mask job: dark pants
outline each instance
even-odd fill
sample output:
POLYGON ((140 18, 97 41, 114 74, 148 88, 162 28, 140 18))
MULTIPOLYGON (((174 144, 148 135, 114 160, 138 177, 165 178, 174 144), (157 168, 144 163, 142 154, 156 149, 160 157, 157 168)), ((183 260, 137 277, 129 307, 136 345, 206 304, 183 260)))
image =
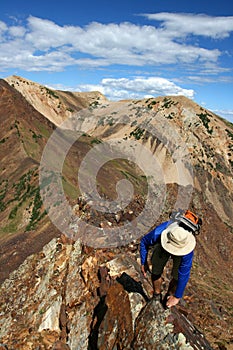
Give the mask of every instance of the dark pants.
POLYGON ((176 256, 172 255, 162 248, 161 243, 156 243, 152 256, 151 260, 152 264, 152 280, 156 280, 160 278, 163 272, 164 268, 170 257, 172 258, 173 262, 172 275, 173 279, 170 284, 169 289, 169 290, 173 289, 172 290, 176 288, 176 286, 178 279, 178 271, 181 261, 181 256, 176 256))

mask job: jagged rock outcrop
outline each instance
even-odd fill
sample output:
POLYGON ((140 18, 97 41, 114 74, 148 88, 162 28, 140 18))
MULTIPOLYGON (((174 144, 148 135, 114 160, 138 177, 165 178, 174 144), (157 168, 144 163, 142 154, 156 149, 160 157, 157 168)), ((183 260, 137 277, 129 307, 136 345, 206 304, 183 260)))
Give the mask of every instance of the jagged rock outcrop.
MULTIPOLYGON (((216 350, 232 350, 232 286, 233 280, 231 255, 233 244, 232 226, 233 204, 232 174, 233 170, 233 129, 231 124, 183 96, 171 96, 128 101, 110 102, 98 93, 82 94, 51 90, 20 77, 13 77, 9 84, 4 80, 0 80, 0 118, 1 122, 0 149, 1 167, 0 190, 0 282, 4 281, 12 271, 16 270, 5 283, 2 290, 2 338, 13 349, 25 346, 47 348, 51 346, 55 349, 82 346, 101 346, 105 341, 111 344, 115 341, 126 346, 131 342, 137 343, 141 338, 135 334, 142 328, 140 321, 151 286, 141 277, 136 261, 138 254, 138 243, 122 229, 124 224, 130 222, 142 212, 145 201, 144 195, 147 191, 147 182, 145 174, 132 164, 142 158, 150 165, 158 162, 163 173, 164 198, 156 185, 156 200, 152 202, 152 208, 163 197, 165 202, 161 204, 161 216, 155 221, 153 214, 153 225, 168 219, 168 213, 175 207, 178 192, 181 198, 186 198, 187 189, 190 196, 190 209, 203 217, 203 226, 197 241, 191 277, 182 304, 182 311, 204 334, 216 350), (42 154, 49 137, 60 123, 71 114, 68 127, 83 126, 84 133, 71 149, 64 164, 64 188, 77 220, 72 224, 76 234, 80 235, 79 218, 92 225, 92 230, 82 229, 82 236, 89 247, 100 246, 103 241, 95 234, 99 228, 109 244, 107 249, 81 248, 63 239, 52 244, 55 255, 51 254, 51 263, 41 250, 53 237, 58 237, 62 234, 51 222, 39 197, 38 169, 42 154), (139 141, 141 151, 145 146, 153 155, 153 161, 139 153, 129 162, 109 162, 100 169, 97 178, 97 189, 104 199, 115 200, 118 181, 128 179, 133 186, 136 194, 127 208, 116 213, 109 213, 107 204, 105 213, 97 210, 84 201, 91 191, 86 191, 80 200, 77 179, 78 167, 91 149, 114 138, 119 139, 119 144, 129 150, 139 141), (123 242, 125 247, 110 249, 112 236, 106 233, 110 227, 117 228, 118 232, 131 240, 129 245, 123 242), (180 163, 176 161, 183 144, 190 159, 189 166, 184 162, 181 172, 177 173, 180 163), (102 264, 108 268, 111 279, 107 277, 110 292, 106 292, 107 285, 99 281, 102 264), (116 307, 119 293, 124 301, 125 310, 129 310, 130 299, 131 319, 116 307), (193 171, 193 183, 192 194, 186 187, 191 167, 193 171), (121 328, 121 317, 130 337, 125 341, 121 328), (105 332, 108 322, 114 339, 108 337, 105 332), (40 252, 28 260, 17 270, 19 266, 27 257, 36 252, 40 252), (81 114, 77 113, 81 108, 86 108, 81 114)), ((63 221, 63 215, 59 209, 59 201, 52 201, 52 210, 63 221)), ((151 223, 144 217, 141 234, 145 234, 151 223)), ((47 189, 50 196, 53 187, 57 190, 57 184, 47 189)), ((157 171, 151 173, 156 183, 157 171)))
POLYGON ((177 309, 165 310, 157 300, 150 300, 151 288, 149 281, 143 278, 137 261, 130 253, 108 252, 101 254, 81 246, 80 241, 70 242, 65 236, 58 239, 54 239, 47 244, 40 253, 28 257, 25 261, 1 286, 0 333, 0 343, 8 349, 33 350, 37 349, 70 350, 141 349, 180 349, 184 350, 201 349, 212 349, 209 344, 202 335, 177 309))

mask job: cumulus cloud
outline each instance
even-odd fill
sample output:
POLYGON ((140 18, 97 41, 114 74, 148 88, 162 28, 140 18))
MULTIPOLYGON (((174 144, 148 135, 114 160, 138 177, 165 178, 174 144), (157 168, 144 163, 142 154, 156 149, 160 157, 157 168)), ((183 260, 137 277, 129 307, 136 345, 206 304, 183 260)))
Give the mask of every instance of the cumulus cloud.
POLYGON ((99 85, 93 85, 89 84, 83 85, 79 85, 78 89, 82 91, 95 91, 97 90, 101 92, 105 95, 111 100, 128 99, 137 99, 156 96, 173 95, 183 95, 189 98, 194 98, 194 90, 190 89, 184 89, 177 85, 173 82, 169 80, 162 78, 158 77, 154 77, 146 78, 138 77, 134 79, 123 78, 117 79, 103 79, 99 85))
POLYGON ((143 25, 128 23, 113 24, 91 23, 85 27, 73 26, 61 26, 49 20, 31 16, 27 18, 26 26, 7 26, 4 22, 0 22, 0 67, 2 71, 12 68, 20 68, 26 70, 40 70, 60 71, 69 66, 90 67, 101 67, 113 65, 150 66, 193 64, 203 68, 209 64, 217 64, 221 51, 215 47, 211 49, 186 40, 186 36, 190 34, 194 36, 202 35, 220 39, 227 37, 233 30, 233 17, 213 17, 201 15, 159 13, 147 15, 147 18, 159 21, 159 25, 143 25))
POLYGON ((7 29, 7 25, 2 21, 0 21, 0 33, 6 31, 7 29))
POLYGON ((172 13, 165 13, 147 14, 143 15, 149 19, 154 20, 161 21, 163 30, 168 34, 169 34, 173 37, 180 37, 185 36, 189 34, 200 36, 204 36, 209 37, 215 39, 222 39, 229 36, 233 29, 233 16, 223 16, 215 17, 202 14, 172 13))
POLYGON ((27 30, 23 27, 19 26, 11 26, 9 29, 9 34, 13 37, 23 37, 26 31, 27 30))

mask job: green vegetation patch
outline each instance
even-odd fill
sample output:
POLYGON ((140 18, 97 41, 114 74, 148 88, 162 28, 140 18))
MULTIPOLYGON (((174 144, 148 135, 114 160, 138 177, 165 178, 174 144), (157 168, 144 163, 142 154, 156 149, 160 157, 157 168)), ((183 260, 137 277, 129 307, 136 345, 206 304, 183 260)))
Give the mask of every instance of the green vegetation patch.
POLYGON ((98 107, 99 103, 100 104, 97 100, 95 101, 94 101, 90 103, 90 107, 94 108, 93 109, 98 107))
POLYGON ((9 129, 11 129, 15 128, 18 136, 20 139, 21 133, 20 135, 19 125, 19 121, 15 120, 14 125, 13 123, 13 127, 12 125, 11 128, 9 129))
POLYGON ((140 129, 142 128, 138 127, 136 128, 130 133, 130 137, 133 136, 136 140, 140 140, 143 136, 145 131, 145 129, 140 129))
POLYGON ((51 90, 52 89, 45 88, 48 95, 53 97, 59 99, 59 97, 60 96, 56 95, 55 91, 51 90))
POLYGON ((9 137, 5 138, 4 138, 0 140, 0 144, 2 144, 6 142, 8 138, 9 137))
POLYGON ((209 120, 208 116, 212 116, 207 113, 199 113, 201 114, 197 114, 197 115, 202 122, 208 133, 211 134, 213 133, 213 128, 211 128, 209 127, 210 119, 209 120))
POLYGON ((71 183, 65 180, 67 179, 63 178, 62 181, 64 192, 69 198, 75 200, 73 199, 77 199, 80 194, 77 187, 76 187, 71 183))
POLYGON ((163 103, 162 108, 166 108, 167 109, 171 107, 173 104, 174 106, 178 104, 178 101, 175 102, 175 101, 167 97, 166 96, 163 100, 163 103))
POLYGON ((91 140, 91 144, 99 144, 103 142, 97 138, 93 138, 95 139, 91 140))
POLYGON ((227 129, 224 130, 227 132, 228 137, 232 138, 230 139, 233 140, 233 133, 227 129))
POLYGON ((26 227, 26 231, 28 231, 35 228, 36 224, 46 215, 46 211, 41 212, 41 210, 43 202, 40 195, 40 187, 36 188, 34 197, 32 213, 31 215, 29 224, 26 227))
POLYGON ((25 195, 30 193, 31 191, 31 187, 30 183, 31 179, 34 174, 34 170, 29 170, 26 174, 22 175, 17 183, 13 184, 14 192, 14 200, 21 201, 24 196, 25 198, 25 195))
POLYGON ((42 134, 42 137, 43 135, 46 139, 49 138, 52 131, 52 130, 50 131, 49 127, 45 128, 47 127, 42 123, 38 122, 40 121, 35 121, 35 125, 38 130, 39 130, 40 134, 42 134))
POLYGON ((21 176, 20 179, 9 188, 8 180, 2 180, 0 188, 0 207, 1 211, 2 211, 8 208, 11 203, 11 210, 8 216, 9 221, 2 231, 8 233, 16 232, 19 226, 22 222, 23 213, 27 209, 32 208, 32 211, 30 215, 30 219, 29 223, 26 228, 26 231, 33 229, 38 222, 45 216, 46 212, 42 212, 42 200, 40 194, 40 187, 35 185, 35 180, 38 175, 38 167, 30 170, 26 173, 21 176), (4 200, 8 191, 11 195, 8 201, 4 200))
POLYGON ((146 106, 150 109, 152 109, 154 105, 155 105, 160 102, 157 101, 155 100, 150 101, 152 100, 150 99, 149 99, 145 102, 149 104, 146 106))
POLYGON ((171 104, 175 104, 173 103, 175 102, 170 99, 166 97, 163 99, 163 107, 166 108, 166 109, 171 107, 173 105, 171 104))
POLYGON ((38 142, 39 141, 37 140, 42 138, 42 135, 41 134, 37 134, 32 130, 31 129, 29 130, 32 134, 32 138, 36 141, 34 142, 38 142))
POLYGON ((0 183, 0 212, 5 210, 6 206, 6 203, 4 201, 8 188, 8 181, 7 179, 3 179, 0 183))

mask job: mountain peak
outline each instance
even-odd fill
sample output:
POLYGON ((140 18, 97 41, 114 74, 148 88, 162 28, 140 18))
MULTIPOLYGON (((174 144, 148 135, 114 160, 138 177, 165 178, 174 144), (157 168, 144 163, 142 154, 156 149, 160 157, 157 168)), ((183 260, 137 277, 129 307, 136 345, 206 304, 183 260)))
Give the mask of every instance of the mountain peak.
MULTIPOLYGON (((0 319, 3 329, 1 342, 22 349, 34 348, 43 339, 44 348, 51 348, 56 343, 69 341, 65 349, 100 344, 105 350, 107 341, 121 348, 131 340, 141 348, 145 331, 144 326, 158 327, 154 315, 157 309, 148 307, 145 303, 151 292, 150 278, 142 279, 139 260, 140 238, 156 225, 169 219, 169 214, 180 202, 202 218, 203 224, 196 246, 191 277, 179 309, 204 333, 212 347, 225 349, 230 341, 229 323, 231 325, 232 276, 229 272, 233 267, 231 256, 233 248, 233 146, 233 125, 183 96, 163 96, 145 99, 113 102, 106 99, 98 92, 84 93, 54 90, 13 75, 8 81, 0 79, 0 149, 1 163, 0 186, 0 248, 0 279, 3 283, 0 319), (44 172, 42 157, 54 131, 58 131, 60 141, 64 130, 56 127, 68 119, 70 130, 83 131, 70 148, 61 167, 61 189, 58 185, 56 164, 62 159, 60 142, 52 146, 52 154, 44 180, 40 184, 39 177, 44 172), (101 197, 100 210, 93 206, 93 176, 97 194, 101 197), (82 165, 88 164, 81 181, 79 172, 82 165), (64 218, 64 209, 68 204, 72 215, 64 218), (48 206, 41 197, 45 192, 51 201, 48 206), (118 153, 111 158, 107 152, 117 149, 118 153), (125 338, 124 328, 129 330, 129 339, 125 338), (104 151, 97 157, 93 156, 98 149, 104 151), (94 166, 99 159, 100 163, 96 174, 94 166), (132 283, 127 290, 123 284, 128 281, 132 283), (105 329, 113 336, 108 338, 105 329), (85 185, 83 190, 80 186, 80 181, 85 185), (158 213, 153 210, 159 205, 158 213)), ((166 340, 176 340, 169 327, 166 340)), ((175 312, 168 315, 168 325, 176 317, 175 312)), ((166 270, 164 277, 166 282, 170 270, 166 270)), ((192 337, 184 336, 191 345, 192 337)), ((179 333, 180 322, 175 330, 179 333)))
POLYGON ((82 108, 88 108, 92 104, 98 104, 102 101, 107 101, 106 97, 97 91, 91 92, 74 92, 64 91, 52 89, 43 85, 34 82, 19 76, 14 75, 6 78, 5 79, 8 83, 10 85, 20 92, 25 98, 36 110, 42 114, 57 126, 63 123, 63 121, 72 116, 72 114, 79 112, 82 108))

